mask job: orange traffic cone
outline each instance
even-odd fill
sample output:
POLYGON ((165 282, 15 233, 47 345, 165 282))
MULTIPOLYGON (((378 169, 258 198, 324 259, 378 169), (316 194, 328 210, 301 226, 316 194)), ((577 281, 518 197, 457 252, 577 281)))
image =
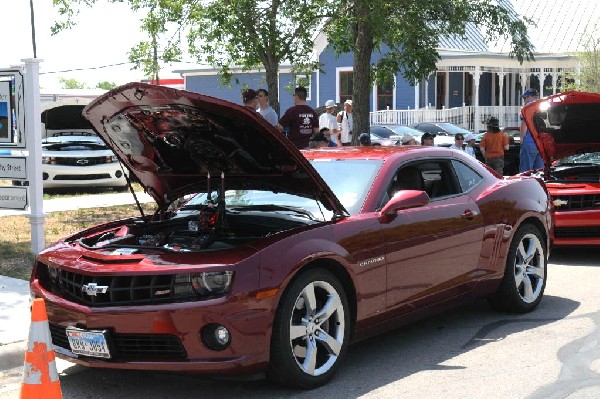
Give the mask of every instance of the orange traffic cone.
POLYGON ((25 360, 23 378, 20 395, 20 399, 61 399, 62 396, 58 374, 55 361, 55 356, 50 333, 45 304, 44 299, 38 298, 33 300, 32 312, 27 351, 25 355, 25 360))

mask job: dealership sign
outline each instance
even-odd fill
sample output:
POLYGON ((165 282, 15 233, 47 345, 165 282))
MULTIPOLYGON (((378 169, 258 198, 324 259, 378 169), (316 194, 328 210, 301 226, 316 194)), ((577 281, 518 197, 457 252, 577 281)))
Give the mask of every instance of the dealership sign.
POLYGON ((26 157, 10 157, 0 157, 0 180, 7 179, 27 179, 26 166, 26 157))
POLYGON ((27 187, 0 187, 0 208, 13 209, 18 209, 23 210, 26 208, 28 203, 27 198, 27 187))

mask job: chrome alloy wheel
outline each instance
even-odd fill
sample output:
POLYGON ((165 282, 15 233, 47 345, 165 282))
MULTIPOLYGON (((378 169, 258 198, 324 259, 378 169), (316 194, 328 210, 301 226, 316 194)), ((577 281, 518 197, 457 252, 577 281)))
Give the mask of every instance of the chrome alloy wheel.
POLYGON ((529 233, 523 236, 517 248, 517 252, 515 258, 515 282, 517 290, 523 301, 527 303, 532 303, 538 298, 543 289, 545 276, 545 268, 544 249, 538 237, 534 234, 529 233))
POLYGON ((304 287, 296 299, 290 321, 290 343, 293 357, 303 372, 312 376, 317 376, 326 373, 336 362, 340 354, 345 337, 345 310, 339 295, 335 288, 326 281, 313 281, 304 287))

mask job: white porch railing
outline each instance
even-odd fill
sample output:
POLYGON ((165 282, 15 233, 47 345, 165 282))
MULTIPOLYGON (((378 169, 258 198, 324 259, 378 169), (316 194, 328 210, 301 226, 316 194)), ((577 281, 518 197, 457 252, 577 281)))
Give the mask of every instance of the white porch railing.
POLYGON ((490 117, 494 116, 498 118, 501 126, 505 127, 514 126, 519 126, 520 122, 519 118, 520 106, 478 106, 479 116, 475 121, 476 106, 466 106, 457 108, 443 109, 426 109, 404 110, 387 110, 372 112, 370 114, 370 123, 376 125, 393 125, 397 124, 402 125, 408 125, 423 122, 449 122, 463 127, 473 131, 478 132, 486 129, 486 122, 490 117))

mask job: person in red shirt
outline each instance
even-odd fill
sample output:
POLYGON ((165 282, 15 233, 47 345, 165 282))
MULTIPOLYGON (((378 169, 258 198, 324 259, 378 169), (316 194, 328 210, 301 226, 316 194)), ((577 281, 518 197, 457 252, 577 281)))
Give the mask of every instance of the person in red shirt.
POLYGON ((503 176, 504 160, 504 152, 509 149, 509 140, 505 133, 499 128, 499 120, 492 116, 488 121, 487 127, 488 129, 480 143, 480 150, 485 159, 485 164, 503 176))
POLYGON ((306 88, 300 86, 295 89, 294 100, 295 105, 289 108, 281 118, 278 125, 279 130, 283 132, 287 130, 287 136, 300 150, 308 147, 311 136, 319 132, 319 122, 318 117, 313 108, 306 103, 307 93, 306 88))

